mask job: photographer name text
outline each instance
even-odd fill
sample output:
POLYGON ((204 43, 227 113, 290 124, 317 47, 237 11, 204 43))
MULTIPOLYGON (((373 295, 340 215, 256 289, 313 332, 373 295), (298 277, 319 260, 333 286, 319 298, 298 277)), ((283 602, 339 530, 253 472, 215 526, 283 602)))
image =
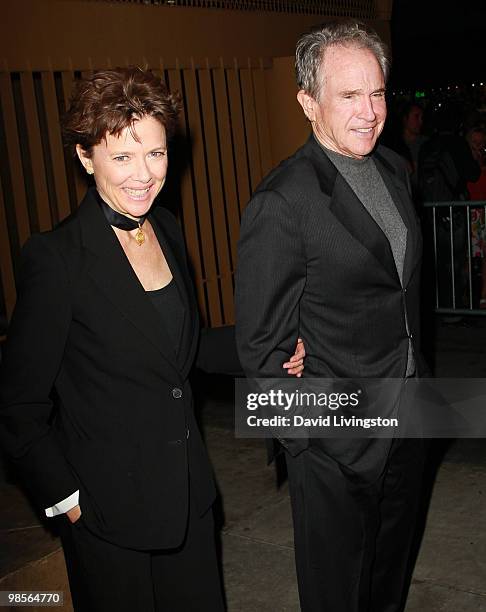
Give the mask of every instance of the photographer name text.
POLYGON ((246 422, 249 427, 275 428, 286 427, 318 427, 357 428, 366 429, 384 427, 393 427, 397 428, 399 423, 397 418, 384 418, 380 417, 370 418, 354 417, 356 416, 347 417, 340 415, 329 415, 313 417, 306 417, 299 415, 294 415, 291 417, 281 415, 277 415, 267 418, 251 415, 247 417, 246 422))

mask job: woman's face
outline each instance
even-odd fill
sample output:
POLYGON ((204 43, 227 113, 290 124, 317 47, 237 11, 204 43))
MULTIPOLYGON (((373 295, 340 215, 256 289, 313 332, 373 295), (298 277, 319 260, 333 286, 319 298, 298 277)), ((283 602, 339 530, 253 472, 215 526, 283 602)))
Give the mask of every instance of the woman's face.
POLYGON ((78 156, 88 172, 93 173, 97 189, 100 195, 111 208, 127 216, 137 218, 147 213, 165 181, 168 163, 165 127, 156 119, 148 115, 134 122, 132 128, 125 128, 119 136, 106 135, 105 139, 93 147, 91 158, 87 158, 79 145, 77 147, 78 156))

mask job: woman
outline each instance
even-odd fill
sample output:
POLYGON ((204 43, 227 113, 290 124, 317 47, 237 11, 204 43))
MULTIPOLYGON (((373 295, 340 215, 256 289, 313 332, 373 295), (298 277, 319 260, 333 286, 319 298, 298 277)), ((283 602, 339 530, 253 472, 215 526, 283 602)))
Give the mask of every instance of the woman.
MULTIPOLYGON (((78 83, 63 127, 67 144, 73 145, 86 172, 94 175, 96 187, 89 190, 77 211, 53 231, 31 237, 24 249, 17 304, 10 326, 2 371, 1 428, 4 446, 22 469, 40 507, 50 516, 57 516, 76 611, 217 611, 223 609, 211 509, 216 494, 210 465, 195 421, 188 375, 195 356, 198 334, 197 307, 189 277, 181 233, 177 222, 166 209, 151 207, 165 180, 167 169, 167 139, 174 130, 180 104, 150 72, 131 68, 103 71, 78 83), (58 407, 52 418, 52 391, 58 407)), ((300 352, 286 367, 296 374, 302 369, 300 352)))

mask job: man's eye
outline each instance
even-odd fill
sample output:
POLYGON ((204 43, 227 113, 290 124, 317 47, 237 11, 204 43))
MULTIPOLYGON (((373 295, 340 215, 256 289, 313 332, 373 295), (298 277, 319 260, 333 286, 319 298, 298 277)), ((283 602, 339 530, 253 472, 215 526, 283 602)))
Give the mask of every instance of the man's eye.
POLYGON ((159 158, 165 156, 166 152, 164 151, 155 151, 150 154, 150 155, 155 158, 159 158))
POLYGON ((113 159, 116 161, 123 162, 128 161, 129 157, 126 155, 119 155, 121 156, 117 156, 113 159))

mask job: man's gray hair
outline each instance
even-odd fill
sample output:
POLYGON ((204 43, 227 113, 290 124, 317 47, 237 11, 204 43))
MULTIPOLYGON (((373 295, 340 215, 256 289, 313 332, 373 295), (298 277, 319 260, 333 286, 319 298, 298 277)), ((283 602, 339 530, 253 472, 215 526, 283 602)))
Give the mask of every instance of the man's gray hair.
POLYGON ((377 33, 360 22, 352 21, 326 23, 300 37, 296 47, 295 67, 297 83, 299 88, 318 100, 322 83, 319 77, 319 71, 326 49, 333 46, 357 47, 370 50, 375 56, 383 72, 386 81, 388 77, 390 66, 390 60, 387 46, 380 38, 377 33))

